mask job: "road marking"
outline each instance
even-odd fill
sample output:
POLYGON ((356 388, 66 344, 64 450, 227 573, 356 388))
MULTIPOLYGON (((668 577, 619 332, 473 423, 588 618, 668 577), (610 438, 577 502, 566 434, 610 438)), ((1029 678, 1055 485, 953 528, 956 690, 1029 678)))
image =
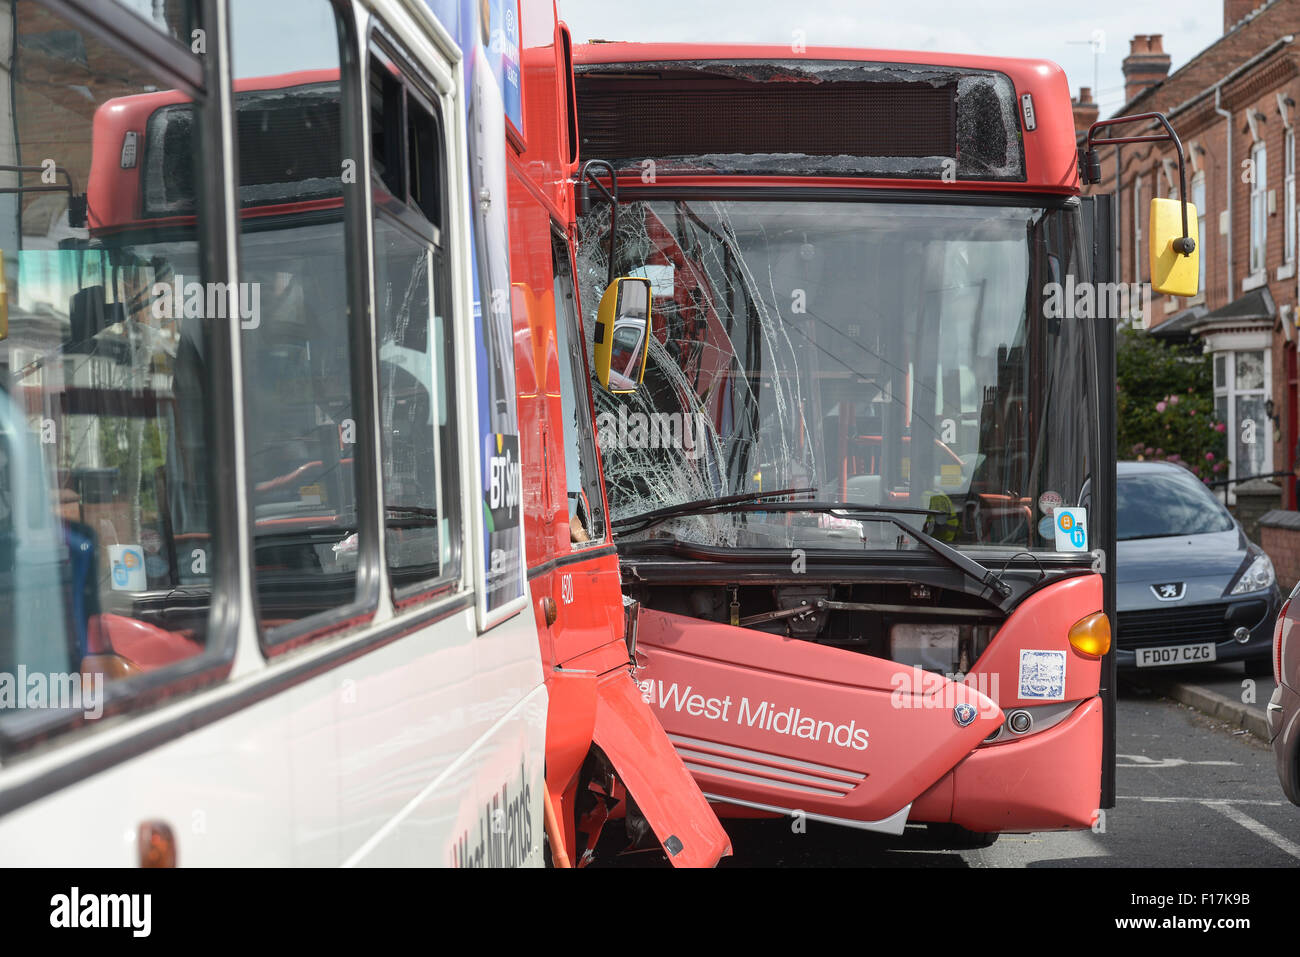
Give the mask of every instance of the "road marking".
POLYGON ((1237 762, 1229 761, 1190 761, 1179 758, 1166 758, 1154 759, 1144 755, 1117 754, 1116 757, 1133 762, 1128 764, 1117 763, 1115 767, 1131 767, 1166 768, 1190 765, 1203 766, 1237 766, 1237 762))
POLYGON ((1279 807, 1288 806, 1287 802, 1256 799, 1228 799, 1185 797, 1144 796, 1118 795, 1120 799, 1141 801, 1155 803, 1169 803, 1234 804, 1279 807))
POLYGON ((1289 840, 1270 828, 1245 814, 1225 801, 1207 801, 1201 802, 1207 807, 1212 808, 1294 858, 1300 859, 1300 846, 1289 840))

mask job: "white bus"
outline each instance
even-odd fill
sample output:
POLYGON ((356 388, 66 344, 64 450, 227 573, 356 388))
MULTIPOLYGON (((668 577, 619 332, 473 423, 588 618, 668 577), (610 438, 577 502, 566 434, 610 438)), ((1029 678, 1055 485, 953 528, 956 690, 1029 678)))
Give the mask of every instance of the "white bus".
POLYGON ((519 474, 485 477, 480 450, 513 422, 513 381, 482 383, 478 351, 508 370, 511 342, 483 341, 476 301, 471 222, 487 206, 470 193, 472 143, 467 129, 467 73, 457 41, 481 43, 476 3, 462 3, 457 24, 441 24, 424 4, 394 0, 2 0, 0 42, 0 228, 5 300, 0 326, 0 865, 470 865, 542 863, 546 697, 535 622, 525 595, 519 503, 504 502, 485 529, 484 495, 498 479, 518 489, 519 474))

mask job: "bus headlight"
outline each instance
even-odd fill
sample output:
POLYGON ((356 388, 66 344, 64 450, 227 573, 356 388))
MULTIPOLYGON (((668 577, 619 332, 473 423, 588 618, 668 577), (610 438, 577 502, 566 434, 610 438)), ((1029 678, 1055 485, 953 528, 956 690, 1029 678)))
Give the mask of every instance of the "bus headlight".
POLYGON ((1276 580, 1273 565, 1267 554, 1260 552, 1242 574, 1232 588, 1229 594, 1234 595, 1257 591, 1270 587, 1276 580))

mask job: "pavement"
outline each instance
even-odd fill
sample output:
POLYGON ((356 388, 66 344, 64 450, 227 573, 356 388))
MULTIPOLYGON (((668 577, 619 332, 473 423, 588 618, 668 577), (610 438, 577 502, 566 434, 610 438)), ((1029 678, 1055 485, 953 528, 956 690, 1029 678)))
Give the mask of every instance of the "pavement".
POLYGON ((1164 669, 1154 672, 1127 671, 1120 674, 1121 687, 1129 686, 1140 693, 1149 692, 1173 699, 1230 727, 1246 731, 1267 743, 1269 739, 1266 721, 1266 706, 1276 687, 1271 674, 1254 677, 1247 675, 1240 661, 1178 669, 1164 669))

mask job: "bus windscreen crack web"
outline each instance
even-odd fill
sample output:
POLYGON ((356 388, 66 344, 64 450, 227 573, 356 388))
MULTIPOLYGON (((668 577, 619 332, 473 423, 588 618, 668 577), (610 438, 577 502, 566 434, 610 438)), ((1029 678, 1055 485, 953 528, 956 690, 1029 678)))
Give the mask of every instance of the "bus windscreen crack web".
MULTIPOLYGON (((674 217, 663 217, 644 202, 620 205, 616 243, 616 274, 650 278, 653 298, 653 324, 643 385, 633 393, 612 394, 593 382, 597 438, 601 447, 611 514, 615 520, 690 501, 813 484, 817 471, 813 442, 795 440, 810 434, 812 424, 804 420, 798 354, 781 311, 791 311, 791 296, 779 294, 769 264, 753 270, 740 250, 726 205, 715 203, 676 204, 674 217)), ((595 316, 607 275, 609 206, 599 203, 579 221, 578 263, 588 357, 593 369, 595 316)), ((673 518, 626 537, 665 536, 721 547, 736 546, 747 514, 731 512, 673 518)), ((746 237, 749 248, 766 246, 761 235, 746 237)))

